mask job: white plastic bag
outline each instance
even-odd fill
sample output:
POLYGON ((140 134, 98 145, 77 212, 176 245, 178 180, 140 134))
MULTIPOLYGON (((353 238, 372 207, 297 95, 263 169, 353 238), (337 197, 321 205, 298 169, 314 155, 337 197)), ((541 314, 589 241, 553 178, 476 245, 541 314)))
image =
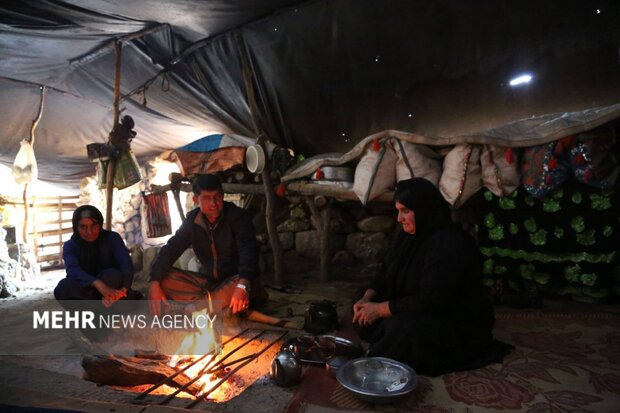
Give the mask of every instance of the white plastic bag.
POLYGON ((27 139, 23 139, 20 143, 21 147, 16 156, 12 169, 12 173, 16 183, 19 184, 26 184, 35 181, 38 176, 38 172, 36 160, 33 147, 27 139))

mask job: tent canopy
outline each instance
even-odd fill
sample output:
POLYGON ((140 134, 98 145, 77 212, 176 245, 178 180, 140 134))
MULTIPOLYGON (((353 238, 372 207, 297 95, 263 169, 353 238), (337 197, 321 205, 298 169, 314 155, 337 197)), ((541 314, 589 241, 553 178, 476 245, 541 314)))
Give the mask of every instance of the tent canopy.
MULTIPOLYGON (((42 84, 47 87, 42 118, 36 131, 35 147, 40 179, 75 187, 82 177, 94 174, 94 166, 85 155, 87 143, 106 142, 113 120, 115 41, 122 42, 121 109, 135 119, 137 135, 131 146, 140 160, 186 144, 211 133, 233 133, 253 137, 260 132, 276 143, 308 156, 329 152, 346 152, 367 136, 388 128, 414 134, 429 142, 475 141, 479 135, 498 136, 518 144, 522 139, 520 123, 536 119, 561 118, 563 113, 600 112, 609 118, 617 117, 620 100, 620 3, 613 0, 569 0, 564 2, 456 0, 358 0, 354 1, 232 0, 11 0, 0 3, 0 163, 11 165, 38 112, 42 84), (254 118, 246 86, 248 77, 252 81, 256 105, 254 118), (532 81, 514 86, 509 81, 526 73, 532 81)), ((556 129, 540 139, 552 137, 556 129)))

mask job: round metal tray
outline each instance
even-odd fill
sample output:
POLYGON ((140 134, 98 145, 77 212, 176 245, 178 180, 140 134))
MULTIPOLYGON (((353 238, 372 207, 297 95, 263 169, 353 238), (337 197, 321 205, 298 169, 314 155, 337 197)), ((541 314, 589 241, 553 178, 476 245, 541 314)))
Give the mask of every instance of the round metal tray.
MULTIPOLYGON (((318 335, 314 338, 322 337, 326 337, 334 339, 336 346, 335 355, 349 359, 360 357, 363 353, 362 347, 358 344, 346 339, 340 337, 327 335, 318 335)), ((301 353, 296 351, 296 347, 297 337, 292 337, 284 342, 280 350, 287 350, 293 352, 302 362, 314 364, 324 364, 328 361, 319 354, 317 349, 314 348, 310 351, 301 353)))
POLYGON ((416 388, 418 384, 418 380, 416 372, 406 364, 385 357, 370 357, 351 360, 338 369, 336 377, 340 384, 361 400, 373 403, 391 403, 404 397, 416 388))

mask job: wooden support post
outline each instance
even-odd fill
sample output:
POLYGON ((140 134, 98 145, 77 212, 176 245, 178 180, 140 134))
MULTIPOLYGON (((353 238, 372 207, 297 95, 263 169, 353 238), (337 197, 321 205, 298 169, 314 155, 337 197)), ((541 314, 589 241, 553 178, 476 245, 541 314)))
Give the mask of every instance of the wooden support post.
MULTIPOLYGON (((179 173, 170 173, 169 178, 170 183, 169 187, 172 192, 178 212, 182 221, 185 219, 185 215, 183 209, 180 198, 180 193, 182 184, 183 176, 179 173)), ((191 191, 191 184, 189 187, 189 191, 191 191)))
POLYGON ((319 196, 312 198, 308 197, 305 198, 307 204, 311 212, 311 218, 319 234, 320 268, 320 282, 324 283, 330 280, 329 243, 330 233, 331 207, 332 199, 319 196))
MULTIPOLYGON (((37 116, 33 121, 30 130, 30 135, 28 140, 31 146, 34 152, 35 135, 35 131, 41 119, 44 107, 44 101, 46 89, 46 86, 41 86, 40 101, 39 109, 37 116)), ((29 215, 28 211, 29 207, 28 202, 28 182, 24 186, 23 194, 24 208, 24 217, 23 238, 23 242, 26 243, 28 242, 27 232, 29 215)))
POLYGON ((24 210, 24 221, 22 234, 22 238, 24 243, 27 243, 28 237, 28 225, 29 217, 28 192, 28 183, 24 184, 23 196, 24 210))
MULTIPOLYGON (((116 160, 111 157, 107 165, 106 188, 106 210, 105 227, 107 230, 111 230, 112 218, 113 196, 114 177, 116 164, 116 160)), ((118 122, 120 111, 119 107, 120 97, 121 56, 122 44, 119 40, 115 44, 116 57, 115 68, 114 101, 114 114, 112 128, 114 129, 118 122)))
MULTIPOLYGON (((269 163, 267 162, 261 174, 266 200, 266 224, 274 260, 274 284, 281 287, 283 280, 283 250, 276 227, 275 216, 275 197, 274 188, 272 184, 270 173, 269 163)), ((248 55, 240 29, 235 34, 243 72, 251 118, 253 127, 257 140, 257 144, 261 146, 264 152, 267 153, 264 141, 265 139, 259 124, 253 79, 253 74, 248 59, 248 55)))
POLYGON ((275 218, 275 196, 270 176, 270 172, 268 167, 265 168, 262 173, 263 183, 265 189, 266 207, 266 223, 274 260, 274 284, 277 286, 281 286, 283 281, 283 250, 277 230, 275 218))
POLYGON ((174 198, 178 213, 182 221, 186 218, 183 210, 180 198, 180 189, 172 189, 173 198, 174 198))
POLYGON ((62 249, 63 241, 62 237, 63 233, 62 228, 62 219, 63 221, 62 213, 63 208, 62 197, 60 196, 58 197, 57 214, 57 218, 58 216, 57 223, 57 230, 59 249, 58 253, 61 257, 62 255, 62 249))

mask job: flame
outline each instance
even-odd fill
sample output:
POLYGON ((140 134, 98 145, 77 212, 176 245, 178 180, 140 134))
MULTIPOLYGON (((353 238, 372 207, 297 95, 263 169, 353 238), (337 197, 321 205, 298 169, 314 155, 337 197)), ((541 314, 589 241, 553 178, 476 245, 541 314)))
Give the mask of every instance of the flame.
MULTIPOLYGON (((185 366, 194 362, 202 357, 202 353, 208 355, 183 372, 191 379, 198 378, 195 383, 201 387, 198 396, 203 394, 211 388, 218 380, 217 375, 208 371, 216 365, 216 354, 221 352, 221 344, 216 340, 215 331, 211 328, 206 328, 194 332, 185 336, 174 355, 170 359, 168 363, 171 367, 181 369, 185 366)), ((209 399, 213 399, 217 401, 224 401, 227 397, 227 390, 223 384, 209 395, 209 399)), ((195 320, 199 314, 204 316, 208 313, 206 308, 200 311, 192 312, 195 320)))

